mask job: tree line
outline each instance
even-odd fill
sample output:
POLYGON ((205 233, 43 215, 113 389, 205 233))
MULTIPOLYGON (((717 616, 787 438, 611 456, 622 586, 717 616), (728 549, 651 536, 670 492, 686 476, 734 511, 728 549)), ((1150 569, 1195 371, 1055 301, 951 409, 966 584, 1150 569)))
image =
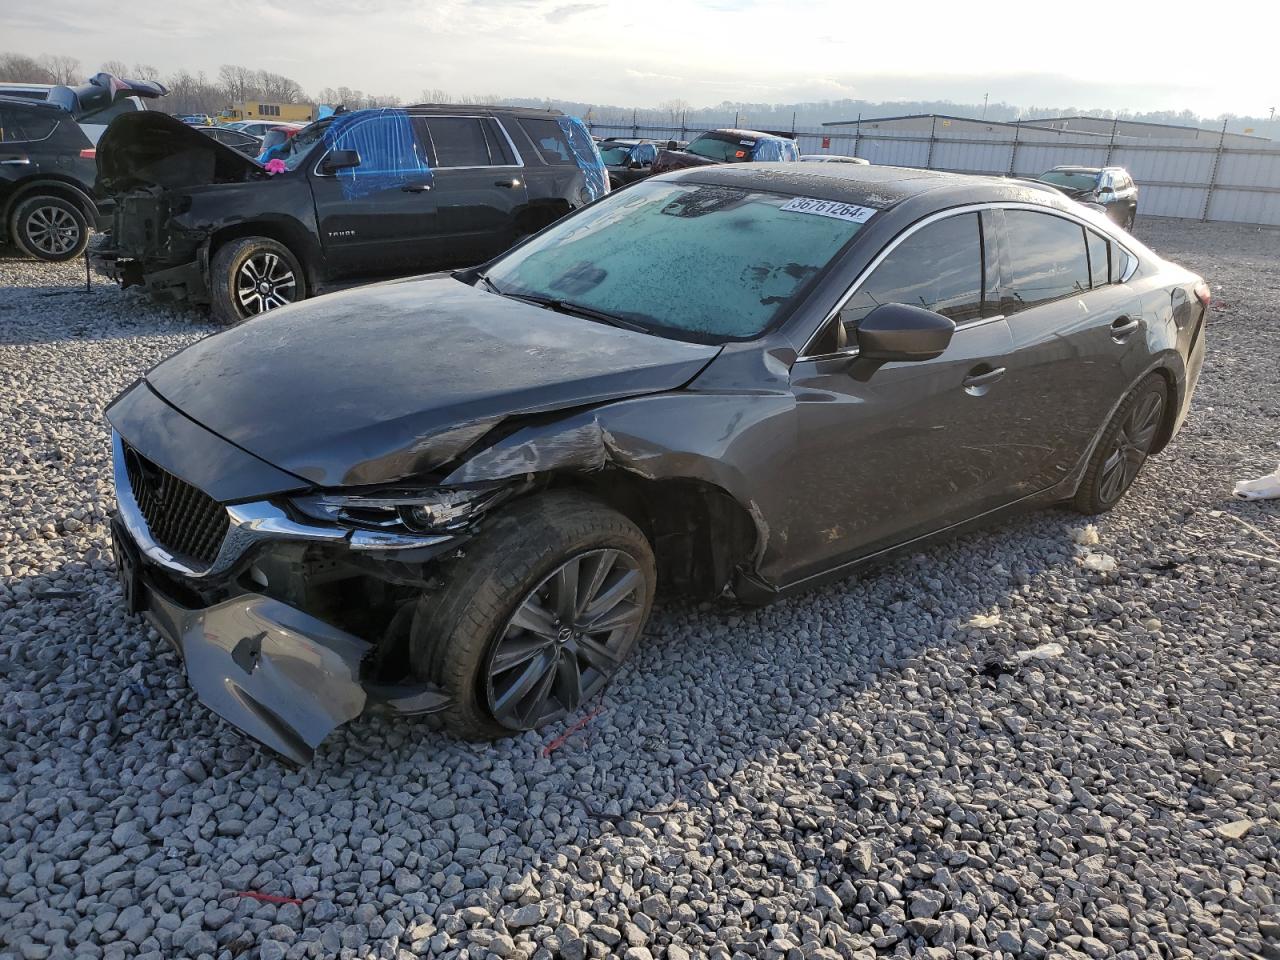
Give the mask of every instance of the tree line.
MULTIPOLYGON (((732 125, 776 130, 813 129, 827 122, 918 114, 946 114, 1000 121, 1031 120, 1057 116, 1088 116, 1218 129, 1225 120, 1231 133, 1251 129, 1257 135, 1280 140, 1280 117, 1225 114, 1206 118, 1189 110, 1136 111, 1070 107, 1020 107, 1003 102, 985 104, 958 103, 949 100, 905 101, 829 100, 779 104, 727 101, 700 109, 677 97, 646 108, 540 98, 464 95, 454 96, 436 87, 422 90, 419 102, 552 107, 596 123, 670 127, 672 131, 732 125)), ((170 91, 163 108, 173 114, 218 114, 232 103, 257 100, 275 103, 311 102, 300 84, 285 75, 233 65, 221 65, 215 78, 183 70, 163 74, 152 65, 108 60, 97 69, 131 79, 160 80, 170 91)), ((73 84, 82 83, 94 70, 85 68, 77 58, 63 55, 28 56, 16 53, 0 53, 0 81, 73 84)), ((314 102, 353 109, 402 105, 400 96, 371 94, 345 86, 319 89, 314 102)))

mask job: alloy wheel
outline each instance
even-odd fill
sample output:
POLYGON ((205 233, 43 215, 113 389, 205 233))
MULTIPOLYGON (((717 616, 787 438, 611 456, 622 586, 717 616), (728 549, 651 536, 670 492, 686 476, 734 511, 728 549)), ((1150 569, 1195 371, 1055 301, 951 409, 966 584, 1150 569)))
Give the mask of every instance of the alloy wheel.
POLYGON ((75 248, 80 240, 80 228, 74 216, 62 207, 49 205, 35 208, 27 217, 25 228, 26 237, 32 248, 52 256, 62 256, 75 248))
POLYGON ((1103 465, 1099 475, 1099 497, 1106 505, 1116 502, 1133 481, 1146 458, 1163 418, 1165 400, 1162 392, 1152 391, 1139 398, 1123 422, 1114 442, 1114 449, 1103 465))
POLYGON ((619 549, 598 549, 569 558, 525 597, 497 638, 489 655, 485 684, 488 707, 497 722, 512 730, 529 730, 572 711, 600 690, 619 666, 640 631, 646 606, 648 585, 637 560, 619 549))
POLYGON ((297 283, 293 270, 278 254, 264 251, 253 255, 246 259, 237 272, 236 281, 237 300, 244 315, 251 316, 293 303, 296 297, 297 283))

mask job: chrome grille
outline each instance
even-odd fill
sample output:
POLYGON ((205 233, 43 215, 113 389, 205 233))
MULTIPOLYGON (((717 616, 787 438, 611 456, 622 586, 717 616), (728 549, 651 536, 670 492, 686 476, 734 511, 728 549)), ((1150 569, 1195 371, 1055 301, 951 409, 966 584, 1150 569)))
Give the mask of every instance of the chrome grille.
POLYGON ((125 466, 133 496, 155 542, 176 556, 189 558, 207 566, 214 563, 229 526, 229 519, 225 508, 200 490, 159 467, 125 444, 124 449, 125 466))

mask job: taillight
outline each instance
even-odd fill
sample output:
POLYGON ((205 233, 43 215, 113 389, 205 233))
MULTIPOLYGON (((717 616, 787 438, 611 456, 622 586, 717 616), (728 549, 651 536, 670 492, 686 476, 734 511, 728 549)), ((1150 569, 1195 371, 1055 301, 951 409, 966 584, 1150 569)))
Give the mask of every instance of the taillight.
POLYGON ((80 158, 85 159, 96 159, 96 148, 86 148, 80 150, 79 153, 80 158))
POLYGON ((1206 309, 1210 306, 1212 299, 1210 288, 1204 281, 1195 283, 1194 292, 1197 299, 1202 305, 1206 309))

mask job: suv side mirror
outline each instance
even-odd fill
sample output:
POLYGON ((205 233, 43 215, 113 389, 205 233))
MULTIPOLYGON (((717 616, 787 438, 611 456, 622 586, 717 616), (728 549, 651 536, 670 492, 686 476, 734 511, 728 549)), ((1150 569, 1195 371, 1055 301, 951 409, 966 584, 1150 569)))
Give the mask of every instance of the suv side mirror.
POLYGON ((955 330, 955 322, 937 313, 922 308, 899 303, 887 303, 872 310, 857 327, 859 358, 879 362, 923 361, 939 357, 950 344, 955 330))
POLYGON ((326 175, 332 175, 341 170, 357 167, 362 163, 358 151, 352 150, 334 150, 329 153, 321 163, 319 173, 326 175))
POLYGON ((666 147, 667 150, 678 150, 678 142, 673 139, 667 142, 666 147))

